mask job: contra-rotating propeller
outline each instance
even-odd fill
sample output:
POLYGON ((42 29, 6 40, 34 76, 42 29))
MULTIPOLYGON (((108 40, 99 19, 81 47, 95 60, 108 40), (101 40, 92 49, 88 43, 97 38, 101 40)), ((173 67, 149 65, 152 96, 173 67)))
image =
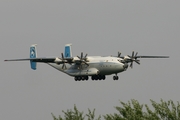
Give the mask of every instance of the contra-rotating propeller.
POLYGON ((86 64, 88 66, 90 65, 86 62, 88 62, 87 57, 87 53, 83 58, 83 52, 81 52, 81 57, 77 56, 78 57, 80 61, 79 60, 80 64, 80 68, 82 68, 82 63, 86 64))
MULTIPOLYGON (((124 59, 124 57, 121 57, 121 52, 118 51, 118 56, 116 57, 124 59)), ((125 60, 117 60, 122 63, 126 63, 125 60)))
POLYGON ((130 67, 133 68, 133 62, 137 62, 135 63, 140 64, 140 60, 137 60, 137 56, 138 52, 136 52, 135 56, 134 54, 134 50, 132 53, 132 56, 128 56, 130 55, 127 56, 131 59, 128 59, 129 62, 131 62, 130 67))
POLYGON ((68 62, 67 61, 64 57, 63 53, 61 53, 61 56, 63 57, 59 58, 63 64, 62 67, 62 69, 67 69, 66 65, 64 64, 68 62))

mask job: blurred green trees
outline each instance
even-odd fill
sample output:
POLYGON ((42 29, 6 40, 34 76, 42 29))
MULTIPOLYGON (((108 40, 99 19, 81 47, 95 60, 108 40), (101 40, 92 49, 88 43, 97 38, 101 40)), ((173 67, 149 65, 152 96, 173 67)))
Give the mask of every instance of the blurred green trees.
POLYGON ((62 116, 56 117, 56 116, 52 114, 54 120, 102 120, 100 119, 105 120, 180 120, 180 105, 178 101, 176 105, 172 100, 166 101, 164 101, 161 99, 160 103, 158 103, 152 100, 150 100, 152 105, 151 110, 147 104, 144 105, 139 103, 137 100, 132 99, 132 100, 125 103, 121 101, 120 100, 121 106, 116 106, 115 108, 117 111, 117 113, 102 115, 98 115, 98 117, 96 119, 95 112, 95 108, 92 112, 89 108, 87 114, 84 113, 79 111, 76 106, 75 104, 73 110, 71 109, 66 111, 62 111, 64 115, 62 118, 62 116))

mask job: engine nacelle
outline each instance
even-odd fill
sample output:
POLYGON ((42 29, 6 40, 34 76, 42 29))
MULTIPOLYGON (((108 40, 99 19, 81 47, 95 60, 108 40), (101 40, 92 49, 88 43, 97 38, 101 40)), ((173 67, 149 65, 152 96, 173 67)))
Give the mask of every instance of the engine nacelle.
POLYGON ((124 56, 124 61, 131 59, 129 56, 124 56))
POLYGON ((62 59, 61 61, 57 56, 54 62, 57 64, 58 64, 62 63, 62 59))

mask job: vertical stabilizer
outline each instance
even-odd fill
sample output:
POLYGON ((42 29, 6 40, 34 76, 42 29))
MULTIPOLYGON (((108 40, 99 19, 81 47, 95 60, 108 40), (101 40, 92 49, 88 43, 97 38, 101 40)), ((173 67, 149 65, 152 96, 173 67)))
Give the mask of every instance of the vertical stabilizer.
MULTIPOLYGON (((31 45, 30 50, 30 58, 36 58, 37 56, 37 47, 36 49, 37 44, 33 44, 35 45, 31 45)), ((37 63, 32 61, 31 59, 30 61, 31 69, 36 70, 37 63)))
POLYGON ((73 57, 72 54, 71 48, 72 44, 66 44, 65 47, 65 54, 64 52, 65 58, 72 58, 73 57))

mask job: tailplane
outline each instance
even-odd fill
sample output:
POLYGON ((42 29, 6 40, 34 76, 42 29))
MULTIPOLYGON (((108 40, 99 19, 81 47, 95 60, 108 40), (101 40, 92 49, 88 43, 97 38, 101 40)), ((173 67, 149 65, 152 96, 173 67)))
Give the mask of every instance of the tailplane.
MULTIPOLYGON (((30 58, 36 58, 37 56, 37 47, 36 49, 37 44, 33 44, 35 45, 31 45, 30 50, 30 58)), ((37 63, 32 61, 31 59, 30 62, 31 69, 36 70, 37 63)))

